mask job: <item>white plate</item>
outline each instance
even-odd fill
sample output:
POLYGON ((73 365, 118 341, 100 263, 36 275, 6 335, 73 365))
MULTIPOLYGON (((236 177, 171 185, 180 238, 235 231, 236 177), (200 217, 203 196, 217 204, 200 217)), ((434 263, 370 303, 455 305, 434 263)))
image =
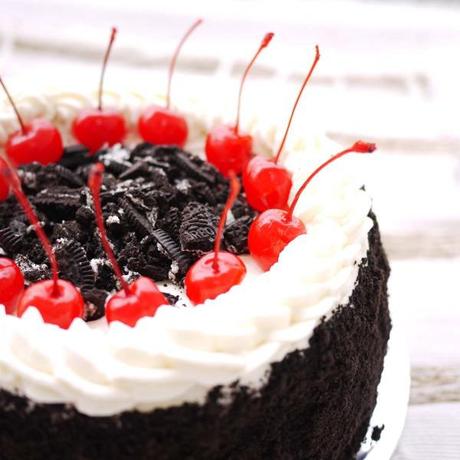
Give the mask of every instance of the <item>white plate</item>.
POLYGON ((378 389, 377 405, 372 416, 369 430, 358 456, 358 460, 389 460, 395 450, 403 429, 407 412, 410 389, 410 366, 409 355, 403 327, 396 314, 392 315, 393 324, 388 345, 388 349, 384 364, 384 369, 378 389), (379 441, 375 442, 371 440, 371 436, 373 427, 385 425, 379 441))

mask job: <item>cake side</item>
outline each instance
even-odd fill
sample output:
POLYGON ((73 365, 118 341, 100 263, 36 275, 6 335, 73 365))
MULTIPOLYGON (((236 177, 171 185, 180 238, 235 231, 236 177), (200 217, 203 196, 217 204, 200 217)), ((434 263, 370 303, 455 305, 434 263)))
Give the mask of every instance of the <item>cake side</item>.
POLYGON ((144 413, 132 411, 109 417, 87 417, 68 405, 36 404, 27 399, 4 391, 0 391, 0 453, 4 459, 58 459, 65 458, 79 460, 106 459, 203 459, 257 459, 261 458, 339 460, 353 458, 366 432, 375 403, 390 329, 387 294, 388 264, 380 239, 377 223, 372 215, 375 224, 369 233, 369 248, 366 259, 360 265, 357 283, 347 305, 342 305, 316 327, 307 348, 290 352, 279 362, 272 364, 268 381, 258 392, 237 382, 230 386, 212 388, 204 405, 190 404, 144 413))

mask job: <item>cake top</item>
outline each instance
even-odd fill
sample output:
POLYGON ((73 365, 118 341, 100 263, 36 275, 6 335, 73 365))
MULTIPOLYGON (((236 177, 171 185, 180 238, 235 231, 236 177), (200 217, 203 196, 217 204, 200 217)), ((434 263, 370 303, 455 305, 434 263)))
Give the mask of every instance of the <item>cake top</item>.
MULTIPOLYGON (((19 392, 39 402, 72 402, 80 411, 92 415, 107 415, 134 408, 147 409, 203 399, 210 388, 239 380, 255 387, 262 384, 270 364, 295 348, 305 346, 316 324, 339 305, 347 303, 357 277, 358 266, 366 253, 370 203, 368 196, 338 162, 330 167, 328 173, 311 180, 327 164, 351 151, 372 150, 370 145, 357 144, 343 151, 326 141, 296 134, 278 144, 286 129, 273 126, 262 136, 260 119, 247 124, 248 135, 235 125, 221 125, 210 122, 216 107, 211 103, 206 109, 184 109, 180 116, 188 128, 184 149, 137 141, 133 131, 122 146, 119 139, 103 141, 114 146, 98 148, 88 141, 86 147, 67 145, 57 165, 47 157, 45 166, 27 161, 20 169, 21 182, 53 244, 62 276, 76 285, 86 301, 85 319, 95 319, 103 315, 107 295, 117 288, 116 279, 104 253, 94 217, 95 202, 86 185, 92 167, 99 162, 106 167, 101 194, 103 220, 117 260, 129 284, 139 275, 156 279, 163 298, 152 314, 141 315, 131 324, 103 320, 86 323, 78 312, 64 329, 47 320, 43 307, 28 303, 19 316, 0 314, 0 387, 19 392), (236 201, 222 239, 226 252, 241 256, 248 273, 217 295, 199 299, 196 308, 181 288, 183 276, 213 248, 217 224, 228 197, 228 175, 235 181, 232 171, 243 176, 243 192, 233 197, 236 201), (249 200, 247 185, 261 164, 275 179, 261 182, 279 191, 265 200, 249 200), (259 227, 252 251, 247 233, 258 210, 259 227), (268 238, 263 216, 282 230, 268 238), (252 140, 266 156, 252 158, 252 140), (295 195, 308 184, 308 193, 295 195), (282 204, 275 214, 273 202, 282 204), (270 162, 268 157, 284 150, 270 162), (202 160, 203 151, 210 162, 202 160), (255 171, 247 171, 252 162, 255 171)), ((26 99, 35 119, 45 119, 45 125, 32 125, 33 134, 56 127, 65 140, 79 136, 75 120, 88 127, 105 111, 99 106, 94 113, 94 101, 86 95, 64 91, 26 99)), ((0 245, 21 266, 29 284, 50 276, 45 256, 12 196, 0 206, 0 245)), ((155 114, 150 97, 137 96, 138 103, 126 107, 122 104, 106 113, 124 125, 123 137, 130 131, 133 119, 151 121, 155 114)), ((14 117, 3 113, 0 119, 0 133, 7 133, 5 147, 7 153, 14 133, 14 117)), ((214 272, 222 271, 224 260, 214 265, 219 248, 209 259, 214 272)), ((129 93, 119 92, 119 101, 131 99, 129 93)), ((27 109, 19 102, 18 111, 26 118, 27 109)))

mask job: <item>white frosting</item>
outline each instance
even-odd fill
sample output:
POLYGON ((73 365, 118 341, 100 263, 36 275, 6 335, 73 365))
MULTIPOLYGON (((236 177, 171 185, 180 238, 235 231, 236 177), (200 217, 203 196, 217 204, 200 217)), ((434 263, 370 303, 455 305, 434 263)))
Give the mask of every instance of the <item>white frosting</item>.
MULTIPOLYGON (((161 307, 154 318, 142 318, 133 329, 117 322, 101 328, 76 319, 67 331, 44 323, 38 311, 32 308, 21 318, 6 315, 0 306, 0 387, 26 396, 39 403, 73 403, 80 412, 92 416, 104 416, 134 409, 145 411, 190 402, 203 402, 210 388, 239 380, 257 389, 264 383, 271 363, 281 359, 290 351, 308 346, 308 340, 321 318, 329 315, 338 305, 347 303, 356 282, 359 262, 365 257, 368 247, 368 233, 373 223, 367 216, 370 209, 370 198, 348 169, 354 160, 342 159, 316 178, 299 201, 296 214, 306 224, 307 232, 290 243, 270 271, 261 274, 250 257, 245 257, 249 274, 242 283, 216 299, 192 308, 161 307)), ((94 98, 76 92, 54 91, 42 96, 27 96, 18 99, 20 112, 27 118, 45 117, 56 123, 69 138, 68 127, 75 114, 84 107, 94 105, 94 98)), ((292 132, 282 161, 292 171, 295 190, 316 165, 337 151, 337 146, 320 137, 292 132)), ((182 102, 181 109, 189 108, 190 139, 187 148, 202 153, 204 136, 215 120, 211 113, 221 110, 215 105, 209 110, 197 103, 182 102)), ((273 125, 253 117, 245 125, 254 136, 257 153, 270 153, 282 133, 273 125)), ((147 100, 135 93, 113 93, 109 97, 132 124, 147 100)), ((0 113, 0 146, 17 126, 13 113, 5 107, 0 113)))

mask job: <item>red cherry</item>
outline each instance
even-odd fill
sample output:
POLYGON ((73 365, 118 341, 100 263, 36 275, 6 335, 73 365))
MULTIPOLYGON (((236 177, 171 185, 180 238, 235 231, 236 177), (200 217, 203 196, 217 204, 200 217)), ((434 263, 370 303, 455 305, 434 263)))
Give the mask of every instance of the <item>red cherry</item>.
POLYGON ((59 132, 49 121, 42 119, 37 119, 28 124, 25 124, 16 106, 12 97, 2 79, 0 77, 0 83, 15 113, 21 129, 13 133, 9 136, 5 145, 5 150, 10 159, 17 165, 27 164, 33 162, 38 162, 44 165, 57 162, 61 159, 63 152, 63 144, 61 136, 59 132))
POLYGON ((218 270, 214 270, 213 266, 216 259, 215 253, 209 253, 199 259, 188 272, 185 279, 186 291, 187 295, 193 303, 197 304, 202 303, 207 299, 214 299, 220 294, 226 292, 233 286, 241 283, 246 273, 246 268, 241 258, 233 254, 226 252, 219 252, 217 256, 218 270))
POLYGON ((139 118, 138 123, 138 129, 141 136, 144 140, 153 144, 176 145, 182 148, 184 146, 188 136, 188 128, 187 123, 184 117, 175 111, 171 109, 170 98, 171 100, 171 87, 172 79, 175 69, 178 56, 184 44, 192 33, 204 20, 198 18, 188 29, 180 41, 173 55, 169 66, 168 75, 168 82, 166 98, 166 107, 152 106, 146 108, 139 118))
POLYGON ((227 292, 231 287, 240 283, 246 275, 246 268, 242 260, 236 255, 226 252, 220 251, 220 248, 227 216, 237 197, 240 189, 240 184, 234 173, 230 171, 230 193, 220 219, 214 246, 214 251, 205 255, 195 262, 187 273, 185 280, 185 287, 187 295, 192 302, 197 303, 201 303, 208 299, 214 299, 220 294, 227 292))
POLYGON ((248 203, 250 206, 259 211, 263 211, 271 208, 282 209, 286 209, 288 205, 288 201, 292 185, 291 173, 287 169, 271 160, 258 155, 252 158, 245 169, 243 175, 243 183, 245 190, 248 203))
POLYGON ((154 281, 146 277, 141 277, 132 283, 128 284, 123 277, 121 270, 107 236, 103 218, 100 196, 100 191, 103 180, 104 167, 102 163, 96 163, 91 170, 88 180, 88 187, 92 193, 96 222, 98 227, 102 245, 110 261, 115 274, 121 285, 122 289, 111 297, 106 306, 106 316, 108 322, 115 321, 119 321, 131 326, 134 326, 141 317, 148 316, 153 316, 160 305, 168 305, 168 301, 158 289, 154 281))
POLYGON ((249 72, 262 50, 267 47, 274 35, 273 33, 267 33, 264 37, 257 51, 247 66, 243 74, 240 84, 237 109, 236 122, 234 126, 228 125, 221 125, 214 128, 208 133, 206 141, 205 150, 207 160, 211 163, 223 174, 227 176, 231 170, 238 174, 242 172, 249 160, 252 153, 252 137, 247 134, 241 134, 239 130, 242 92, 246 78, 249 72))
POLYGON ((26 196, 22 190, 20 181, 14 169, 11 165, 7 165, 7 169, 2 169, 2 174, 8 181, 11 188, 29 220, 33 226, 36 233, 50 261, 52 273, 52 280, 48 280, 35 283, 29 286, 19 302, 18 309, 18 315, 21 316, 29 306, 34 306, 39 310, 45 322, 53 323, 63 328, 68 328, 73 320, 78 317, 83 317, 84 303, 80 293, 70 282, 58 279, 58 264, 53 249, 40 224, 39 220, 26 196))
POLYGON ((262 269, 267 270, 277 261, 280 253, 288 243, 300 235, 306 233, 306 228, 302 221, 296 217, 289 218, 286 210, 276 209, 268 209, 260 214, 254 221, 251 226, 248 235, 248 245, 251 254, 262 269))
POLYGON ((123 115, 118 111, 111 109, 103 109, 102 101, 104 77, 111 50, 118 30, 114 26, 111 30, 110 40, 104 56, 99 85, 98 98, 98 107, 94 109, 88 109, 81 112, 72 123, 72 131, 75 138, 89 149, 90 153, 94 153, 105 145, 111 146, 122 142, 126 135, 126 125, 123 115))
POLYGON ((138 129, 141 136, 144 140, 153 144, 162 145, 176 145, 182 148, 184 146, 188 136, 188 127, 185 118, 176 112, 170 109, 157 106, 150 106, 144 110, 138 121, 138 129))
POLYGON ((234 127, 226 125, 221 125, 216 127, 207 135, 205 148, 207 160, 215 166, 223 175, 228 176, 231 170, 239 174, 242 171, 249 160, 252 150, 252 136, 244 134, 238 133, 234 127))
POLYGON ((375 144, 358 141, 349 148, 336 154, 316 168, 305 181, 297 192, 288 210, 274 209, 270 209, 263 212, 253 221, 249 230, 248 239, 248 244, 250 253, 263 270, 267 270, 276 262, 278 261, 279 255, 286 245, 298 236, 306 233, 306 228, 302 221, 293 215, 295 207, 302 193, 314 177, 323 169, 331 163, 345 155, 352 152, 359 153, 372 153, 376 148, 375 144))
POLYGON ((3 171, 7 171, 7 166, 4 160, 0 156, 0 171, 2 171, 2 174, 0 176, 0 201, 4 201, 5 200, 9 197, 10 189, 8 181, 4 178, 4 174, 3 171))
POLYGON ((139 319, 146 316, 154 316, 158 308, 162 305, 169 305, 163 294, 159 291, 157 285, 149 278, 145 277, 141 277, 129 284, 128 292, 123 289, 111 296, 106 305, 106 317, 108 322, 119 321, 128 325, 134 327, 139 319))
POLYGON ((126 135, 126 127, 124 118, 118 111, 109 109, 95 109, 83 110, 73 122, 72 131, 75 138, 89 149, 90 153, 94 153, 104 146, 111 146, 122 142, 126 135))
POLYGON ((17 165, 22 165, 35 162, 45 165, 59 162, 63 153, 63 144, 61 136, 59 132, 49 121, 42 119, 36 119, 29 124, 24 126, 24 132, 20 130, 10 135, 6 143, 5 148, 7 154, 12 161, 17 165))
POLYGON ((320 58, 319 48, 316 45, 316 52, 314 60, 302 84, 291 112, 283 138, 273 161, 263 157, 257 156, 250 161, 245 169, 243 176, 243 184, 246 194, 248 203, 254 208, 259 211, 263 211, 271 208, 286 209, 292 185, 291 174, 286 168, 278 164, 279 159, 283 150, 292 121, 296 109, 304 89, 310 79, 313 72, 320 58))
POLYGON ((45 322, 57 325, 64 329, 68 329, 75 318, 82 318, 84 311, 84 301, 80 293, 73 284, 68 281, 58 279, 56 286, 53 280, 47 280, 38 282, 33 284, 25 291, 23 296, 20 301, 18 308, 18 316, 22 316, 29 307, 36 307, 39 311, 42 317, 45 322))
POLYGON ((20 270, 13 260, 5 258, 0 258, 0 304, 4 304, 7 314, 15 314, 18 301, 24 290, 24 278, 20 270))

